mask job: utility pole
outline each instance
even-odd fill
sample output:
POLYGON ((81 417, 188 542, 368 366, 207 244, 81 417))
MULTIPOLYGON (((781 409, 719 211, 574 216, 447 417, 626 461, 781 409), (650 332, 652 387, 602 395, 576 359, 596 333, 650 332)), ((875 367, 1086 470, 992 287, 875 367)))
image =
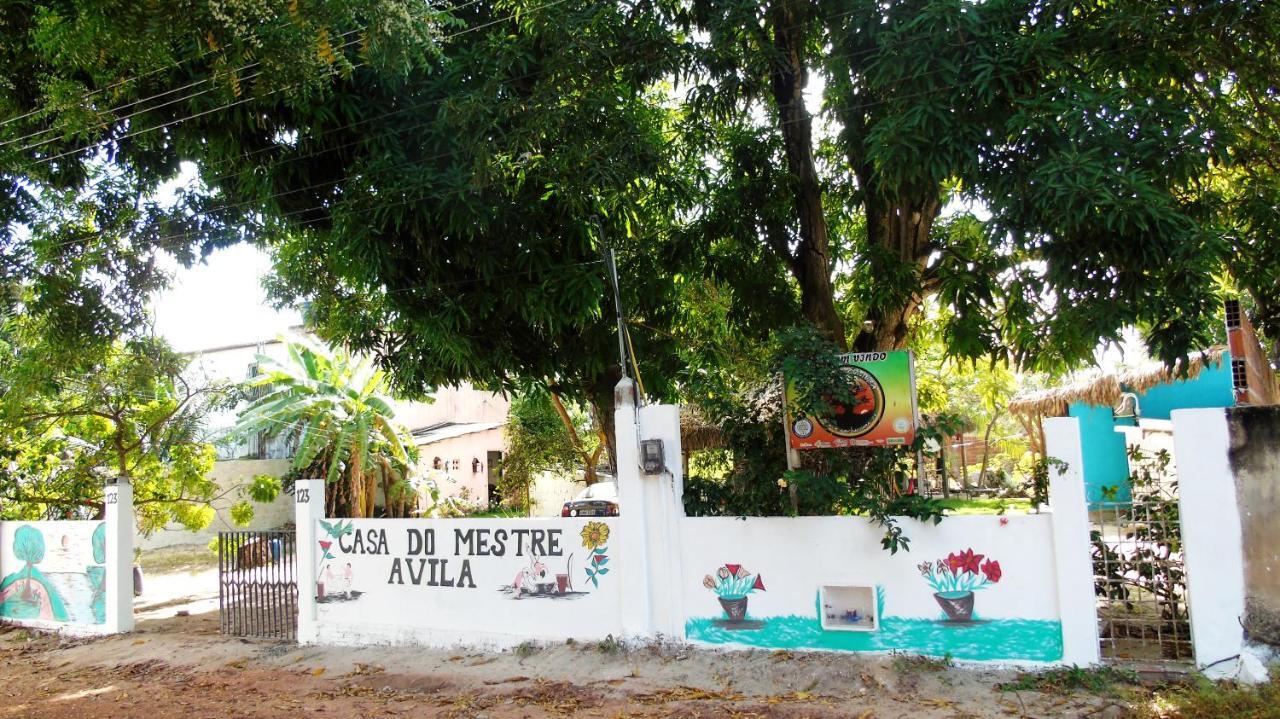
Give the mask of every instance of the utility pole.
POLYGON ((623 308, 621 302, 614 250, 608 245, 602 222, 597 219, 597 227, 602 241, 604 257, 612 286, 615 304, 621 374, 623 378, 628 378, 628 355, 625 332, 623 308))

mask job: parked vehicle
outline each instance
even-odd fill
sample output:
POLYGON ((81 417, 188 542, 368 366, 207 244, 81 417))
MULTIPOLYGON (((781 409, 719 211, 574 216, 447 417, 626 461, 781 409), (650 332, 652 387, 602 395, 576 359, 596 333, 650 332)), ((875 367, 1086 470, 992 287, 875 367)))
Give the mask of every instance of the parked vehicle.
POLYGON ((561 517, 600 516, 618 516, 619 508, 616 481, 601 481, 587 487, 575 498, 564 503, 561 513, 561 517))

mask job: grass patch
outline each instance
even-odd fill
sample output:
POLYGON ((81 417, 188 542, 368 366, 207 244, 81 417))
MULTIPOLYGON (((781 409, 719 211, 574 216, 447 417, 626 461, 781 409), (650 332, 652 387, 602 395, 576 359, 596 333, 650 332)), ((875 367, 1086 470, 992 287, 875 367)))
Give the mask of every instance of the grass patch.
POLYGON ((527 516, 523 510, 499 508, 501 509, 491 509, 467 514, 460 518, 473 519, 506 518, 526 518, 527 516))
POLYGON ((967 499, 954 498, 939 500, 939 504, 946 509, 950 515, 979 515, 1015 513, 1027 514, 1032 510, 1031 500, 1027 498, 975 498, 967 499))
POLYGON ((1135 704, 1132 716, 1136 719, 1272 719, 1280 719, 1280 681, 1275 680, 1258 686, 1245 686, 1232 682, 1215 683, 1200 677, 1188 683, 1171 687, 1158 691, 1151 697, 1135 704))
POLYGON ((138 561, 145 574, 158 575, 184 573, 193 574, 218 567, 218 557, 216 549, 212 550, 204 546, 176 546, 144 551, 140 555, 138 561))
POLYGON ((893 652, 892 668, 899 673, 921 673, 926 672, 935 673, 954 667, 954 661, 949 652, 940 658, 922 655, 893 652))
POLYGON ((1119 687, 1137 685, 1139 681, 1138 675, 1134 672, 1107 666, 1092 668, 1075 667, 1049 670, 1042 672, 1020 674, 1015 681, 998 685, 1000 691, 1032 691, 1051 694, 1065 694, 1075 692, 1086 692, 1099 695, 1110 696, 1116 695, 1119 687))

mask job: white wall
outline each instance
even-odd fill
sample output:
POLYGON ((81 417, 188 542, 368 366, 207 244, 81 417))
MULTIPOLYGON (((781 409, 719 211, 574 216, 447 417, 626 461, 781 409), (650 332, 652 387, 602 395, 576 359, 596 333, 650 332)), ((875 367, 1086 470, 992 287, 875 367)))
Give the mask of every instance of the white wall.
MULTIPOLYGON (((551 519, 486 520, 477 519, 423 520, 320 520, 315 523, 314 546, 303 546, 304 533, 299 532, 300 593, 314 588, 315 641, 340 644, 415 643, 442 646, 464 643, 474 645, 509 646, 528 640, 600 639, 619 632, 619 573, 626 570, 626 560, 612 555, 617 528, 616 520, 599 520, 612 533, 598 553, 585 547, 581 533, 589 520, 551 519), (515 594, 513 587, 522 570, 534 570, 535 555, 547 574, 541 582, 556 584, 556 574, 567 574, 572 590, 515 594), (484 534, 487 546, 460 541, 458 532, 484 534), (586 574, 596 553, 602 557, 596 584, 586 574), (430 533, 434 538, 433 552, 411 542, 430 533), (312 572, 324 586, 323 591, 307 581, 312 572), (536 534, 543 539, 536 549, 530 541, 536 534), (433 587, 431 560, 437 560, 433 587), (331 558, 323 557, 325 541, 331 558), (471 579, 464 581, 464 566, 471 579)), ((307 612, 309 602, 302 602, 300 611, 307 612)), ((535 590, 536 579, 525 584, 535 590)))
POLYGON ((891 554, 879 545, 884 530, 861 517, 684 518, 680 523, 683 604, 688 617, 687 638, 702 643, 753 646, 784 649, 825 649, 859 651, 901 651, 971 660, 1055 662, 1063 658, 1051 516, 1033 515, 951 517, 936 526, 905 519, 899 521, 910 540, 910 550, 891 554), (967 550, 983 556, 982 565, 994 559, 1000 569, 998 580, 975 592, 973 622, 949 622, 919 566, 923 562, 937 563, 967 550), (819 586, 845 584, 878 587, 881 594, 881 629, 869 634, 821 630, 818 603, 819 586), (760 578, 766 589, 748 594, 748 626, 733 626, 704 580, 726 564, 740 565, 760 578))
POLYGON ((37 620, 32 624, 67 624, 92 625, 105 623, 105 521, 0 521, 0 587, 0 618, 11 620, 37 620), (99 555, 95 558, 92 538, 95 531, 103 532, 99 555), (22 537, 28 550, 39 550, 29 554, 15 551, 15 539, 22 537), (38 559, 31 564, 31 576, 27 572, 27 556, 38 559))
MULTIPOLYGON (((633 641, 672 636, 715 646, 881 652, 896 651, 1001 663, 1089 663, 1087 649, 1097 650, 1084 493, 1077 476, 1056 478, 1052 512, 1028 515, 950 517, 937 526, 899 518, 910 545, 893 554, 880 547, 884 529, 861 517, 687 518, 681 508, 679 421, 676 408, 657 405, 635 408, 626 379, 619 387, 617 413, 619 469, 622 516, 604 521, 610 530, 598 586, 587 584, 588 556, 580 535, 588 519, 442 520, 335 520, 322 518, 324 482, 301 482, 297 493, 300 600, 299 638, 302 642, 514 645, 526 640, 592 639, 612 635, 633 641), (871 633, 823 629, 820 586, 862 585, 880 614, 881 626, 871 633), (954 556, 983 555, 963 577, 989 579, 973 595, 972 616, 948 614, 920 568, 922 562, 950 564, 954 556), (568 573, 578 594, 546 592, 517 599, 513 587, 519 573, 534 566, 531 550, 515 551, 509 540, 517 532, 557 532, 558 547, 541 549, 548 578, 568 573), (749 594, 746 620, 734 620, 703 581, 726 565, 740 565, 761 580, 763 587, 749 594), (667 468, 647 475, 639 468, 638 439, 662 439, 667 468), (507 545, 501 553, 457 545, 457 532, 507 533, 507 545), (431 531, 436 542, 431 552, 418 551, 410 541, 431 531), (442 586, 439 567, 446 561, 452 586, 442 586), (471 576, 465 587, 457 587, 465 561, 471 576), (412 578, 406 561, 427 575, 412 578), (430 576, 432 559, 438 568, 435 583, 430 576)), ((1054 426, 1057 446, 1064 447, 1079 437, 1054 426)))
POLYGON ((37 628, 72 634, 103 634, 129 631, 133 628, 132 607, 132 488, 128 485, 109 485, 104 490, 105 520, 49 521, 0 521, 0 620, 37 628))
POLYGON ((583 482, 575 481, 574 476, 570 474, 560 474, 552 472, 542 472, 536 479, 530 489, 530 498, 533 506, 531 510, 532 516, 551 517, 559 517, 564 503, 576 497, 586 486, 583 482))
POLYGON ((998 562, 1002 572, 999 581, 976 593, 977 615, 986 618, 1058 619, 1050 516, 1021 514, 1007 516, 954 516, 935 526, 901 519, 911 549, 892 554, 879 545, 884 530, 862 517, 812 517, 686 518, 681 521, 684 568, 682 588, 691 617, 720 614, 713 593, 702 585, 703 578, 727 562, 742 564, 763 576, 768 591, 751 595, 752 612, 764 616, 796 614, 812 615, 818 585, 829 582, 876 584, 884 588, 887 615, 914 618, 938 618, 942 612, 917 565, 926 561, 934 562, 968 549, 998 562))

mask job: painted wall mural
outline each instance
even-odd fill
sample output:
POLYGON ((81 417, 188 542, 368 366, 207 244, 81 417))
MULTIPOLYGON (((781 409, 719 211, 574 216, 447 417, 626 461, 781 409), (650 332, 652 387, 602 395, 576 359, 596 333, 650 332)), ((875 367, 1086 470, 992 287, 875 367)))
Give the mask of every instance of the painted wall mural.
POLYGON ((972 622, 974 609, 974 593, 998 582, 1002 575, 999 563, 993 560, 982 563, 984 555, 975 553, 971 548, 959 553, 950 553, 945 560, 940 558, 936 563, 924 562, 917 566, 934 592, 934 597, 950 622, 972 622))
POLYGON ((706 575, 703 580, 703 585, 715 594, 725 614, 725 620, 719 620, 722 627, 732 630, 759 629, 761 623, 747 620, 748 595, 758 590, 765 591, 762 578, 757 574, 752 574, 741 565, 727 563, 717 569, 714 575, 706 575))
POLYGON ((609 526, 602 522, 589 522, 580 533, 583 547, 588 551, 589 562, 585 569, 587 578, 595 587, 599 587, 599 578, 608 574, 610 570, 606 566, 609 561, 607 546, 610 534, 609 526))
POLYGON ((773 576, 772 592, 758 601, 747 596, 764 588, 759 576, 738 564, 723 564, 707 575, 696 566, 685 568, 686 637, 691 641, 768 648, 882 652, 899 651, 969 660, 1058 661, 1063 653, 1062 630, 1058 615, 1048 517, 1033 516, 1001 522, 995 517, 951 518, 936 528, 920 526, 912 533, 912 555, 883 553, 869 524, 853 518, 771 518, 732 523, 700 518, 682 519, 682 540, 700 558, 730 548, 773 576), (981 548, 998 543, 1006 555, 1000 562, 989 557, 981 548), (840 557, 818 548, 836 546, 857 547, 840 557), (849 606, 836 607, 832 597, 841 590, 849 594, 849 606), (944 559, 918 562, 918 550, 944 559), (964 550, 938 551, 949 544, 964 550), (855 591, 866 598, 853 603, 855 591))
POLYGON ((558 632, 563 636, 604 636, 618 630, 618 589, 607 581, 615 563, 608 546, 615 527, 606 522, 571 519, 521 520, 452 519, 390 520, 318 520, 315 553, 317 577, 315 592, 321 629, 359 626, 363 636, 399 638, 420 630, 538 634, 558 632), (553 609, 563 604, 588 609, 553 609))
POLYGON ((0 617, 16 620, 34 620, 42 622, 92 625, 105 623, 106 539, 105 523, 84 521, 50 521, 46 522, 0 522, 0 617))

